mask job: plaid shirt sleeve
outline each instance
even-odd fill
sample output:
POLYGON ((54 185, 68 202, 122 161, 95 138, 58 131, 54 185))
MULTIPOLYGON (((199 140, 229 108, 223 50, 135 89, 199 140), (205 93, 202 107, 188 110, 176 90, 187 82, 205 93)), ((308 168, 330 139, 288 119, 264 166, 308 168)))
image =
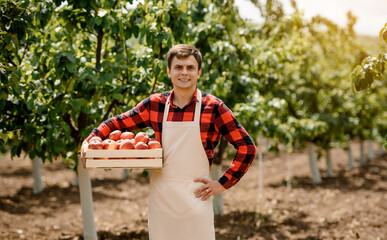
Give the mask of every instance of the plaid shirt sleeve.
POLYGON ((225 137, 228 142, 232 144, 237 151, 236 155, 233 160, 229 168, 219 180, 220 184, 227 189, 235 185, 242 177, 246 173, 252 162, 255 157, 257 149, 248 133, 241 125, 237 120, 232 113, 222 101, 218 108, 218 113, 215 119, 215 125, 218 129, 221 135, 225 137))
POLYGON ((92 131, 92 133, 87 137, 85 141, 89 141, 90 138, 94 136, 98 136, 103 139, 109 136, 111 132, 118 129, 123 130, 128 130, 139 129, 144 128, 150 126, 150 105, 151 101, 150 96, 142 101, 136 106, 130 110, 120 115, 115 116, 105 121, 92 131))

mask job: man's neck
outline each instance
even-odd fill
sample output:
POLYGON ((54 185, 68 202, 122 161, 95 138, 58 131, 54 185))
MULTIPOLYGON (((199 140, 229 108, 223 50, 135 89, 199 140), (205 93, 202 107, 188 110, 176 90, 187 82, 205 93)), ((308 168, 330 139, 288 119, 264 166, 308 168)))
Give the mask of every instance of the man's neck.
POLYGON ((191 89, 184 90, 178 89, 180 90, 174 89, 173 102, 174 105, 180 107, 178 108, 182 108, 189 103, 194 95, 196 88, 196 86, 193 90, 191 89))

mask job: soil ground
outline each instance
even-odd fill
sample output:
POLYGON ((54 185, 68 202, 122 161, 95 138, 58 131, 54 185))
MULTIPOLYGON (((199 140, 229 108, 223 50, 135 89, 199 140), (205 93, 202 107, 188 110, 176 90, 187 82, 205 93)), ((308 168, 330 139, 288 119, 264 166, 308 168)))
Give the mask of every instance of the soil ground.
MULTIPOLYGON (((347 171, 347 153, 341 149, 333 149, 332 155, 333 159, 334 177, 326 178, 325 157, 320 159, 319 166, 323 180, 320 185, 313 184, 310 177, 307 152, 296 152, 290 155, 292 182, 291 188, 286 187, 287 167, 285 154, 263 153, 263 182, 262 197, 259 197, 258 159, 254 161, 250 169, 238 184, 224 193, 224 216, 215 216, 215 223, 217 240, 268 239, 278 240, 283 239, 311 240, 328 239, 351 239, 380 240, 387 239, 387 157, 377 157, 377 150, 375 145, 376 159, 367 162, 365 166, 347 171)), ((0 156, 0 239, 82 239, 82 219, 78 187, 73 186, 74 172, 60 161, 42 165, 42 176, 45 188, 41 194, 33 194, 32 189, 33 184, 31 160, 27 158, 15 158, 11 160, 9 156, 0 156)), ((149 180, 141 176, 142 170, 131 170, 129 179, 121 180, 122 170, 116 169, 111 171, 97 170, 90 171, 93 193, 95 221, 99 239, 148 239, 147 224, 147 199, 149 188, 149 180)), ((359 143, 353 142, 352 146, 354 158, 359 159, 359 143)), ((223 166, 225 170, 231 161, 224 161, 223 166)))

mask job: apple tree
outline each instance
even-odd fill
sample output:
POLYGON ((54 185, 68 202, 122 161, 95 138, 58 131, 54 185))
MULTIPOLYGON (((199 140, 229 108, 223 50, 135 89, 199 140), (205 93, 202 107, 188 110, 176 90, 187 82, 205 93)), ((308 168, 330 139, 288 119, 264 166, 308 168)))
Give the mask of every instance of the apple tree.
MULTIPOLYGON (((382 109, 386 109, 385 101, 386 95, 386 91, 384 87, 387 77, 386 72, 387 58, 386 47, 385 43, 387 43, 387 22, 384 27, 380 30, 379 35, 380 41, 385 45, 381 44, 380 53, 376 56, 368 56, 358 65, 353 69, 351 76, 352 81, 355 91, 362 91, 361 95, 369 95, 369 93, 376 94, 377 101, 372 104, 366 104, 367 108, 372 107, 372 108, 376 105, 381 107, 382 109)), ((376 128, 379 134, 377 134, 379 142, 384 142, 385 149, 387 146, 386 116, 385 111, 381 110, 375 119, 375 116, 372 116, 373 120, 377 120, 376 121, 377 127, 376 128), (382 137, 385 140, 381 140, 382 137)), ((369 110, 365 108, 364 112, 369 112, 369 110)), ((364 99, 364 96, 361 98, 364 99)))

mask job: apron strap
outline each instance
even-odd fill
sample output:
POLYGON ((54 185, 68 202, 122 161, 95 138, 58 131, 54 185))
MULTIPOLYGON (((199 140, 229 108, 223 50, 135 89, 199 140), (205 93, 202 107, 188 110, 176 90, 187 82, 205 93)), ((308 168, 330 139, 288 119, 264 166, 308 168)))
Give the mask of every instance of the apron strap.
MULTIPOLYGON (((200 90, 198 88, 197 91, 197 98, 198 102, 195 103, 195 109, 194 122, 199 124, 200 120, 201 109, 202 101, 202 95, 200 90)), ((163 122, 161 123, 167 122, 167 118, 169 113, 170 103, 170 99, 171 95, 169 95, 167 99, 164 111, 163 120, 163 122)))

